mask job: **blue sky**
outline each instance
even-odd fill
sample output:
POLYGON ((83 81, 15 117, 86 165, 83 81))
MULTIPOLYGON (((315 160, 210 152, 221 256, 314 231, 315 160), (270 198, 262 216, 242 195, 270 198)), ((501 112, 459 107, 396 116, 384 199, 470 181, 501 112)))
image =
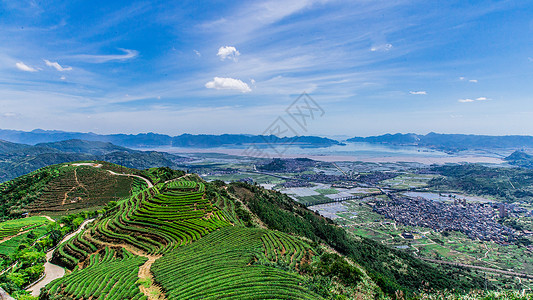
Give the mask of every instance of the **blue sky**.
POLYGON ((374 1, 370 0, 352 1, 160 1, 124 1, 36 1, 0 1, 0 128, 30 130, 35 128, 104 133, 126 133, 155 132, 176 135, 183 133, 241 133, 260 134, 278 117, 287 118, 285 110, 303 91, 307 92, 324 110, 323 116, 310 120, 305 130, 299 129, 298 134, 364 136, 389 132, 503 134, 533 134, 533 1, 374 1))

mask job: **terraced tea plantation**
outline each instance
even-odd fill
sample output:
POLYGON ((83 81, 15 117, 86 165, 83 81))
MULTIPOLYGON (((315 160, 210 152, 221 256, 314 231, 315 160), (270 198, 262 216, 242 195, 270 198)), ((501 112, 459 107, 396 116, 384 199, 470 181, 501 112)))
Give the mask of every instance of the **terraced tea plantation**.
POLYGON ((227 214, 213 206, 210 201, 204 198, 204 184, 192 181, 179 181, 161 184, 143 191, 123 202, 109 216, 104 218, 95 226, 83 234, 76 237, 59 249, 57 259, 63 264, 72 268, 88 255, 100 243, 111 243, 131 246, 150 255, 160 254, 173 249, 178 246, 190 243, 219 228, 232 225, 226 219, 227 214))
POLYGON ((30 212, 43 211, 67 211, 85 208, 91 206, 102 206, 110 201, 128 197, 132 189, 133 181, 132 177, 111 175, 107 170, 98 167, 86 166, 64 166, 62 171, 64 174, 52 180, 40 194, 38 198, 25 209, 30 212))
POLYGON ((42 296, 49 299, 146 299, 146 296, 141 293, 138 286, 138 276, 139 266, 146 262, 146 258, 134 255, 125 250, 114 250, 107 247, 102 251, 91 255, 88 260, 88 265, 81 270, 75 270, 68 276, 58 279, 48 286, 46 294, 42 296))
POLYGON ((92 161, 88 162, 67 163, 49 166, 40 169, 6 182, 0 184, 0 221, 19 218, 25 213, 32 215, 43 214, 54 216, 60 216, 88 210, 94 211, 100 209, 111 201, 115 201, 129 197, 147 187, 146 181, 129 175, 135 174, 139 175, 142 171, 122 167, 106 162, 92 161))
POLYGON ((12 220, 0 223, 0 241, 21 233, 43 226, 51 222, 45 217, 33 216, 35 217, 31 217, 22 219, 12 220))
POLYGON ((244 227, 235 210, 242 205, 222 190, 215 193, 212 186, 207 194, 205 183, 194 180, 178 179, 165 182, 143 190, 123 201, 55 251, 53 262, 71 269, 72 273, 47 285, 43 293, 50 299, 145 299, 210 299, 218 298, 250 299, 265 298, 292 299, 322 299, 304 286, 304 278, 297 273, 302 264, 311 262, 315 256, 315 250, 300 238, 264 229, 244 227))
POLYGON ((305 245, 287 236, 271 240, 272 236, 277 237, 276 233, 259 228, 227 227, 209 235, 195 243, 180 248, 166 254, 154 264, 152 269, 156 280, 167 292, 165 296, 169 299, 323 299, 301 285, 304 279, 294 273, 252 262, 261 255, 265 251, 267 256, 275 260, 277 253, 286 253, 285 259, 292 258, 294 264, 307 253, 308 249, 297 247, 305 245), (268 250, 263 245, 263 240, 268 240, 268 250), (293 251, 284 251, 291 248, 293 251))

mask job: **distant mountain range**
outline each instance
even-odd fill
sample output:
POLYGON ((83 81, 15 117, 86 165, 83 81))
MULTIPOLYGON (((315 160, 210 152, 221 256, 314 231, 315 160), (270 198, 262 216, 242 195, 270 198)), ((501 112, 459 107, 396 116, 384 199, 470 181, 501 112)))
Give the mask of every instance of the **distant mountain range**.
POLYGON ((34 145, 41 143, 57 142, 72 139, 91 141, 109 142, 123 147, 136 148, 175 147, 208 148, 224 146, 255 144, 285 144, 289 143, 305 147, 325 147, 342 144, 340 142, 332 139, 314 136, 284 137, 256 135, 234 134, 210 135, 198 134, 200 135, 184 134, 177 136, 172 136, 152 133, 130 134, 117 134, 103 135, 92 133, 87 133, 56 131, 49 131, 37 129, 29 132, 14 130, 0 130, 0 139, 16 143, 20 143, 34 145))
POLYGON ((412 133, 404 134, 388 134, 376 136, 364 137, 356 137, 346 140, 349 142, 364 142, 377 144, 394 145, 411 145, 436 149, 452 153, 460 151, 476 149, 510 149, 533 148, 533 136, 521 136, 517 135, 499 136, 476 135, 454 134, 439 134, 434 132, 425 135, 421 135, 412 133))
POLYGON ((42 143, 31 145, 16 143, 0 140, 0 182, 5 181, 49 165, 73 161, 90 160, 103 160, 123 165, 124 166, 137 169, 144 169, 154 167, 160 167, 183 168, 182 163, 189 159, 164 152, 134 150, 106 142, 73 139, 58 142, 42 143))
MULTIPOLYGON (((102 134, 58 131, 50 131, 37 129, 29 132, 14 130, 0 130, 0 139, 11 142, 25 145, 0 145, 0 154, 3 147, 13 147, 25 153, 34 154, 42 152, 50 153, 50 148, 60 152, 87 153, 98 155, 115 151, 126 152, 135 151, 127 148, 139 149, 176 147, 191 148, 207 148, 241 146, 246 146, 252 144, 263 145, 270 144, 277 145, 290 144, 302 147, 326 147, 343 144, 342 142, 328 138, 313 136, 286 137, 240 134, 209 135, 205 134, 185 134, 174 136, 153 133, 100 135, 102 134), (77 142, 76 146, 67 144, 65 140, 83 140, 85 144, 77 142), (29 144, 35 147, 28 148, 29 144), (93 152, 87 152, 89 148, 93 152)), ((346 140, 350 142, 362 142, 395 146, 399 145, 424 147, 452 153, 466 150, 485 149, 512 149, 516 150, 527 149, 533 149, 533 136, 521 136, 517 135, 499 136, 454 134, 441 134, 433 132, 425 135, 410 133, 404 134, 400 133, 366 137, 356 137, 346 140)))

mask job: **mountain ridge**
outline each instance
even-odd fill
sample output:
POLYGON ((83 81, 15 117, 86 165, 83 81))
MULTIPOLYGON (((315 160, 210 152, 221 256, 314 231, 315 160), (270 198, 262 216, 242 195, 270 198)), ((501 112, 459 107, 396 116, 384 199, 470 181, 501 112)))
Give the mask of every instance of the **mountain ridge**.
POLYGON ((124 134, 103 134, 74 132, 35 130, 29 132, 25 131, 0 129, 0 138, 10 142, 35 145, 41 143, 47 143, 75 139, 91 141, 109 142, 119 146, 133 148, 178 147, 189 147, 208 148, 235 145, 260 144, 289 144, 320 147, 336 145, 342 145, 339 141, 327 138, 314 136, 280 137, 273 135, 228 134, 215 135, 209 134, 183 134, 175 136, 154 133, 124 134))
POLYGON ((349 142, 365 142, 370 143, 392 145, 415 146, 426 147, 453 153, 466 150, 480 149, 533 148, 533 136, 521 135, 513 135, 497 136, 485 135, 463 134, 443 134, 431 132, 425 135, 412 133, 402 134, 403 133, 389 134, 391 133, 376 136, 362 137, 356 137, 346 140, 349 142))

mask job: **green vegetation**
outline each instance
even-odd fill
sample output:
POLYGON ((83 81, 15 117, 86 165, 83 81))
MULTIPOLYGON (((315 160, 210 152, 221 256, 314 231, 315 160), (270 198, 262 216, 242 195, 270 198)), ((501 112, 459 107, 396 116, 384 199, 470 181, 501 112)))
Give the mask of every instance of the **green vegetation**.
POLYGON ((464 165, 448 165, 435 167, 432 169, 444 176, 430 180, 429 185, 438 190, 447 190, 460 191, 475 195, 495 197, 503 201, 510 202, 523 201, 533 203, 533 170, 529 169, 511 168, 495 168, 474 164, 468 164, 464 165))
MULTIPOLYGON (((322 248, 286 233, 242 226, 254 226, 258 221, 241 201, 228 193, 223 182, 217 181, 207 184, 195 176, 189 175, 180 179, 158 184, 154 188, 145 189, 126 200, 108 204, 101 218, 89 225, 87 229, 60 246, 54 253, 53 261, 75 271, 71 274, 46 286, 46 295, 61 295, 65 297, 82 298, 84 293, 96 293, 92 282, 88 281, 80 286, 83 278, 102 276, 106 274, 104 264, 94 264, 94 253, 103 253, 105 248, 113 245, 131 248, 145 255, 164 255, 152 265, 155 282, 161 285, 168 299, 205 299, 223 296, 244 299, 255 299, 259 295, 283 299, 337 299, 341 294, 356 295, 362 291, 371 295, 381 293, 367 275, 340 256, 327 254, 322 248)), ((152 281, 143 279, 141 283, 147 288, 151 286, 152 281)))
POLYGON ((407 174, 403 174, 399 176, 389 179, 383 181, 379 184, 392 188, 399 189, 422 188, 427 186, 430 180, 437 176, 433 175, 429 175, 413 174, 409 173, 407 174))
POLYGON ((25 219, 16 220, 12 220, 0 223, 0 227, 26 226, 35 222, 42 222, 41 225, 36 227, 10 239, 0 243, 0 268, 3 273, 0 277, 0 287, 15 296, 24 296, 26 292, 23 290, 27 285, 40 277, 44 270, 45 255, 46 251, 59 243, 63 236, 76 229, 90 215, 86 213, 66 216, 55 222, 52 222, 43 217, 33 217, 25 219))
POLYGON ((147 189, 122 202, 110 210, 107 216, 86 232, 77 236, 67 243, 58 248, 54 255, 54 261, 71 269, 86 258, 91 251, 98 247, 99 241, 128 244, 149 254, 159 254, 196 240, 210 232, 230 224, 226 219, 226 214, 212 205, 210 201, 203 197, 205 187, 203 183, 199 183, 192 181, 181 180, 158 184, 154 188, 147 189))
POLYGON ((159 168, 152 168, 137 172, 139 176, 140 175, 146 178, 150 179, 150 180, 154 185, 160 183, 180 177, 186 174, 185 173, 185 172, 180 170, 176 170, 166 167, 163 167, 159 168))
POLYGON ((109 171, 130 174, 140 174, 141 171, 126 168, 106 162, 79 162, 87 165, 75 165, 71 163, 49 166, 9 181, 0 184, 0 220, 19 218, 23 212, 38 213, 45 212, 52 215, 64 215, 83 210, 95 210, 104 206, 110 201, 115 201, 129 196, 134 192, 145 187, 146 183, 134 182, 133 177, 113 175, 109 171))
POLYGON ((75 270, 70 274, 53 282, 53 284, 49 285, 45 293, 41 295, 40 299, 132 299, 146 299, 146 296, 141 293, 137 284, 139 268, 147 259, 139 256, 136 256, 123 249, 117 251, 106 247, 103 252, 92 254, 89 258, 88 265, 81 269, 75 270))
MULTIPOLYGON (((225 298, 248 299, 266 298, 287 299, 416 299, 426 297, 426 289, 449 295, 463 294, 473 289, 495 286, 490 282, 485 283, 482 273, 449 266, 445 268, 429 264, 413 257, 409 252, 389 248, 405 241, 400 235, 406 228, 387 222, 367 205, 353 200, 349 211, 338 212, 340 225, 350 225, 350 232, 281 193, 242 183, 226 184, 220 180, 207 183, 195 175, 166 168, 150 169, 142 171, 126 169, 120 166, 104 163, 100 167, 80 165, 52 168, 58 172, 43 189, 56 186, 54 182, 67 182, 63 177, 74 178, 78 184, 65 194, 66 199, 81 199, 89 197, 102 186, 101 196, 114 189, 103 184, 100 179, 106 177, 108 182, 117 177, 129 180, 127 185, 116 183, 125 193, 101 202, 86 213, 67 216, 53 223, 43 218, 31 218, 0 223, 0 233, 11 238, 3 243, 0 252, 4 268, 18 262, 0 277, 0 287, 22 299, 23 287, 43 274, 44 251, 57 244, 66 233, 76 229, 89 215, 97 218, 82 231, 55 249, 52 262, 73 270, 67 275, 48 284, 41 295, 41 299, 147 299, 154 293, 163 293, 167 299, 212 299, 225 298), (149 188, 141 178, 113 175, 107 170, 144 176, 156 185, 149 188), (353 225, 359 223, 372 224, 366 228, 353 225), (450 286, 456 290, 448 293, 450 286)), ((475 243, 465 243, 451 231, 447 235, 432 233, 416 234, 416 240, 427 244, 417 246, 417 254, 442 259, 461 251, 460 247, 473 247, 475 243)), ((528 221, 502 220, 512 226, 529 226, 528 221)), ((512 258, 525 270, 530 261, 512 258)), ((337 189, 323 189, 320 196, 336 193, 337 189)), ((485 251, 499 251, 495 245, 487 245, 485 251)), ((400 180, 422 180, 415 175, 400 180)), ((498 279, 516 289, 508 279, 498 279)), ((489 262, 493 257, 481 257, 482 262, 489 262)), ((422 228, 411 228, 419 233, 422 228)), ((467 251, 481 251, 477 248, 467 251)))
POLYGON ((229 190, 243 200, 253 213, 259 217, 269 228, 291 234, 302 236, 316 242, 325 242, 366 269, 370 276, 381 288, 386 293, 392 295, 398 290, 410 293, 416 292, 423 284, 436 289, 444 289, 453 286, 460 291, 483 286, 483 280, 466 272, 450 268, 446 273, 419 260, 404 252, 388 248, 369 239, 350 235, 343 229, 334 225, 327 220, 304 208, 302 204, 294 202, 287 196, 278 192, 265 190, 258 187, 239 183, 235 183, 230 186, 229 190))
MULTIPOLYGON (((435 231, 430 228, 409 226, 396 223, 373 211, 371 206, 365 202, 372 202, 371 198, 365 200, 347 201, 343 203, 347 211, 336 213, 340 218, 335 219, 335 222, 341 225, 354 234, 368 238, 393 248, 398 247, 410 252, 419 257, 434 259, 456 263, 506 270, 512 269, 516 272, 531 274, 533 270, 533 258, 527 248, 517 245, 503 245, 471 239, 463 233, 455 231, 445 231, 441 232, 435 231), (400 235, 405 232, 414 232, 414 239, 405 239, 400 235)), ((533 281, 502 276, 497 273, 487 273, 487 278, 495 288, 502 289, 510 288, 519 289, 533 287, 533 281)), ((529 218, 520 218, 517 224, 527 224, 524 219, 529 218)), ((473 270, 474 274, 479 271, 473 270)), ((505 218, 506 222, 511 220, 505 218)))
POLYGON ((260 255, 262 247, 261 236, 265 234, 265 230, 253 228, 235 227, 228 227, 211 234, 195 243, 175 250, 166 254, 154 263, 153 268, 155 279, 167 291, 166 295, 168 299, 218 299, 222 298, 247 299, 267 298, 272 299, 321 299, 319 296, 301 286, 302 278, 296 274, 254 263, 254 258, 260 255))
POLYGON ((28 231, 47 224, 50 222, 47 218, 36 216, 16 220, 12 220, 0 223, 0 240, 13 236, 22 232, 28 231))

